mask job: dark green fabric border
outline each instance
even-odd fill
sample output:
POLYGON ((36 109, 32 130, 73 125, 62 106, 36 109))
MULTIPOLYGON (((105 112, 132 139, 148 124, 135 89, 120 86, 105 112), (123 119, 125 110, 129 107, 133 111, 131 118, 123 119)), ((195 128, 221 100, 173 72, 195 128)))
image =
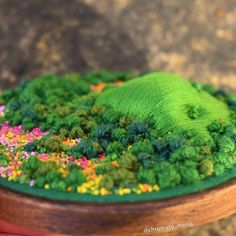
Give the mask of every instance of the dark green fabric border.
POLYGON ((134 193, 122 196, 117 195, 99 196, 95 196, 88 194, 71 193, 54 190, 47 190, 39 188, 32 188, 27 185, 22 185, 18 183, 8 181, 4 178, 0 178, 0 186, 7 188, 13 191, 23 193, 31 196, 42 197, 47 199, 56 200, 60 200, 74 202, 88 202, 99 203, 122 202, 127 202, 148 201, 157 200, 179 196, 199 192, 212 188, 231 180, 236 179, 236 165, 234 167, 225 171, 223 175, 215 177, 211 177, 204 181, 191 185, 181 185, 174 188, 166 189, 149 193, 135 194, 134 193))

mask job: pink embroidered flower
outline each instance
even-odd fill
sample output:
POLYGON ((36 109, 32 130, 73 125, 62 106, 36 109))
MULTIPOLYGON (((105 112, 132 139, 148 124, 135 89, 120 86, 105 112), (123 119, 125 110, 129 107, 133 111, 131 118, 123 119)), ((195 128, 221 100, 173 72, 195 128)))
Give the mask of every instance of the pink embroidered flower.
POLYGON ((37 137, 40 137, 44 135, 44 134, 40 128, 35 128, 32 130, 33 134, 37 137))
POLYGON ((0 173, 3 173, 4 172, 6 168, 2 166, 0 166, 0 173))
POLYGON ((78 160, 80 164, 81 167, 84 168, 86 167, 88 163, 88 159, 85 157, 83 157, 78 160))
POLYGON ((0 108, 0 117, 3 116, 4 116, 4 111, 6 106, 5 105, 1 105, 0 108))
POLYGON ((7 124, 9 124, 7 121, 5 122, 4 123, 0 125, 0 135, 4 135, 8 133, 9 131, 9 125, 7 124))
POLYGON ((40 160, 45 160, 51 155, 47 153, 43 154, 42 153, 39 157, 40 160))
POLYGON ((13 170, 9 169, 7 172, 7 175, 10 176, 12 175, 13 170))
POLYGON ((68 159, 69 161, 73 161, 74 160, 74 156, 69 156, 68 159))
POLYGON ((22 126, 20 125, 18 126, 14 126, 13 129, 13 134, 17 135, 21 135, 23 131, 22 130, 22 126))
POLYGON ((31 133, 30 132, 27 136, 27 140, 30 142, 31 142, 35 140, 35 136, 31 133))

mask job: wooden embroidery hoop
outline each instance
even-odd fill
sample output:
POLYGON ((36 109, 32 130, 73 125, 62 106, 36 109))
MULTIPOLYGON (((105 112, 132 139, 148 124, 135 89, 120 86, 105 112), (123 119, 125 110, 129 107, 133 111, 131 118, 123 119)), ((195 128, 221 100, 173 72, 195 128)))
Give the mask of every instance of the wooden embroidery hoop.
POLYGON ((193 194, 163 200, 131 203, 70 203, 62 201, 55 201, 29 196, 25 194, 18 193, 3 187, 0 188, 0 218, 12 224, 18 225, 29 228, 33 230, 51 233, 57 233, 73 235, 143 235, 145 228, 156 227, 156 233, 163 233, 167 231, 159 229, 162 226, 174 226, 177 232, 189 228, 180 226, 183 224, 191 224, 195 227, 218 220, 236 213, 236 179, 216 188, 193 194))

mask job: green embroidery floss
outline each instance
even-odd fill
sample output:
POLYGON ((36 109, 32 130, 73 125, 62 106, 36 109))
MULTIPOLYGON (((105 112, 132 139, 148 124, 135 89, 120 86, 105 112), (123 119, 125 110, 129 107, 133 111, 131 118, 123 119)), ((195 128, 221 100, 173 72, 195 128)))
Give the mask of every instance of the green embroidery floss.
POLYGON ((224 103, 202 90, 194 87, 190 82, 174 74, 161 72, 156 72, 132 80, 121 86, 104 91, 97 99, 97 104, 102 105, 109 105, 114 109, 124 114, 135 116, 137 118, 143 120, 149 118, 153 119, 161 133, 172 132, 176 132, 188 129, 194 129, 200 132, 206 132, 206 128, 212 121, 221 119, 227 121, 230 113, 228 108, 224 103))

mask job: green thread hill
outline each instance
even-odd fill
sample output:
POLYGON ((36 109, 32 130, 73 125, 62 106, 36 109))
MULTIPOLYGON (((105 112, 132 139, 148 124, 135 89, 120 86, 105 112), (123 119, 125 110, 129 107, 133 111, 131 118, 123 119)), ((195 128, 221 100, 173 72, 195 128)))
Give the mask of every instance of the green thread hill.
POLYGON ((131 115, 142 120, 150 118, 154 120, 159 130, 164 133, 170 131, 179 131, 185 129, 193 129, 201 131, 205 131, 207 127, 212 121, 222 119, 227 120, 229 116, 229 108, 222 102, 201 89, 195 87, 188 81, 174 74, 161 72, 157 72, 155 73, 151 73, 128 82, 122 86, 104 91, 98 99, 96 104, 108 105, 112 107, 116 110, 124 114, 131 115))

